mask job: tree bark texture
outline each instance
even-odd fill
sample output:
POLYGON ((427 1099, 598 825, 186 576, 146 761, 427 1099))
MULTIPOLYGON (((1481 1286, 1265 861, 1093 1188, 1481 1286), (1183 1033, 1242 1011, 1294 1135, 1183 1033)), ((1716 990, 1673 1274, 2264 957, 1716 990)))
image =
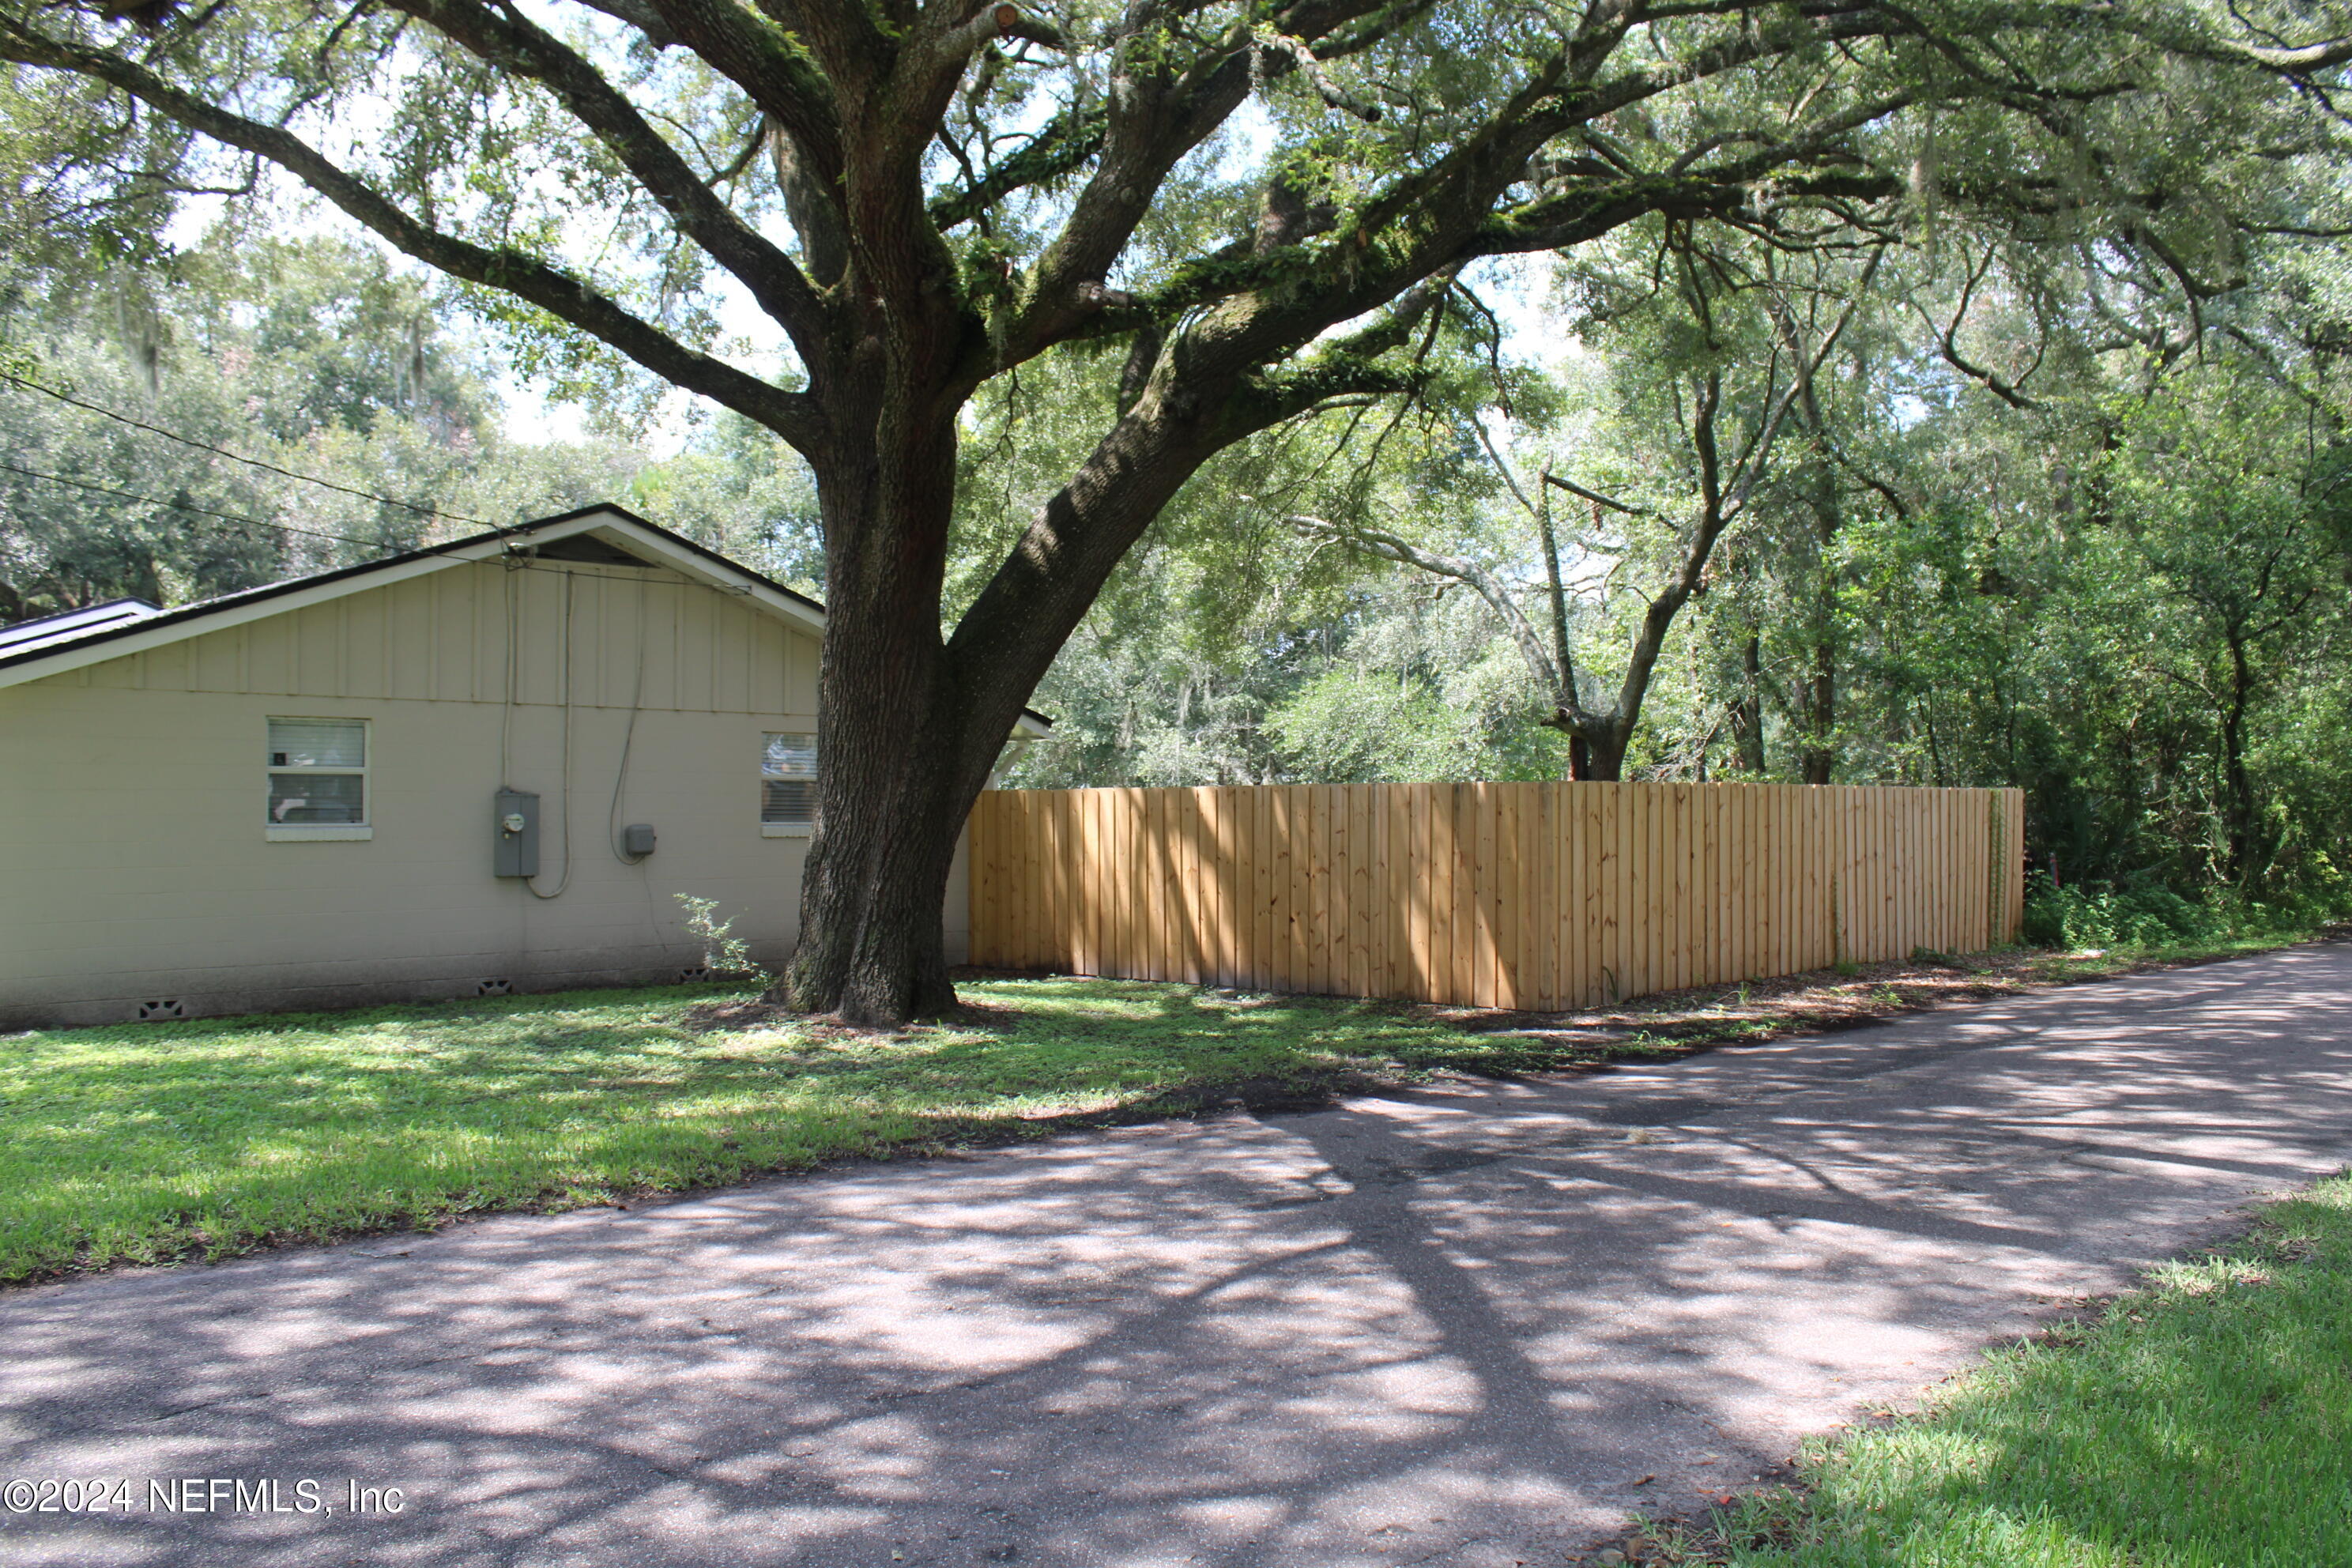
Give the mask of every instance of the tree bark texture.
POLYGON ((1739 694, 1732 708, 1731 718, 1740 770, 1752 776, 1760 776, 1767 771, 1767 759, 1763 724, 1763 685, 1759 635, 1752 630, 1743 640, 1741 657, 1741 683, 1739 694))
POLYGON ((2233 628, 2226 639, 2231 673, 2222 726, 2225 784, 2227 795, 2226 824, 2229 870, 2231 878, 2242 883, 2252 878, 2256 814, 2252 782, 2245 763, 2245 722, 2254 681, 2244 637, 2233 628))

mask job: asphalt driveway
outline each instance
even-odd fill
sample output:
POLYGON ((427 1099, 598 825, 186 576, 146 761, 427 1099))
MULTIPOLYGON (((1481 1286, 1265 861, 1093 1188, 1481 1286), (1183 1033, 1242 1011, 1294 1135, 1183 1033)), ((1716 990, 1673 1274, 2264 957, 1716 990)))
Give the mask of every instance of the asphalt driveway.
POLYGON ((2249 1199, 2337 1169, 2352 1152, 2352 946, 2329 945, 2121 981, 1635 1070, 1359 1100, 1312 1113, 1143 1127, 1021 1149, 777 1181, 650 1208, 487 1220, 446 1231, 0 1295, 0 1563, 11 1564, 1557 1564, 1639 1509, 1684 1509, 1782 1462, 1802 1436, 1910 1395, 2038 1317, 2231 1226, 2249 1199), (54 1477, 58 1511, 12 1511, 54 1477))

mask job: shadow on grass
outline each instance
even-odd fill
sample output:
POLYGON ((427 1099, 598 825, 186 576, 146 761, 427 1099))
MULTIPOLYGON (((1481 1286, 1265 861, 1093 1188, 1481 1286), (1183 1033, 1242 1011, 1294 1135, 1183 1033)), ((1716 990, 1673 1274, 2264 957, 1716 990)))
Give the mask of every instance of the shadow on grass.
POLYGON ((277 1242, 318 1240, 487 1210, 561 1208, 688 1191, 835 1160, 1020 1141, 1055 1130, 1244 1107, 1272 1110, 1324 1102, 1338 1090, 1406 1078, 1469 1044, 1448 1026, 1376 1005, 1319 999, 1236 997, 1175 985, 1054 979, 973 983, 974 1017, 888 1034, 845 1030, 724 1000, 709 988, 606 992, 18 1036, 0 1062, 0 1279, 17 1281, 113 1264, 228 1255, 277 1242))
POLYGON ((1307 1110, 1344 1092, 1393 1089, 1443 1070, 1499 1079, 1687 1055, 1702 1049, 1877 1021, 1902 1006, 1790 1007, 1757 1018, 1701 1000, 1678 1017, 1654 1006, 1580 1028, 1577 1020, 1461 1013, 1385 1002, 1234 993, 1172 984, 1001 976, 964 980, 964 1016, 887 1035, 782 1016, 723 987, 622 990, 19 1035, 0 1047, 0 1282, 121 1264, 226 1256, 262 1246, 439 1223, 473 1211, 571 1207, 685 1192, 841 1160, 1019 1142, 1049 1132, 1236 1109, 1307 1110))

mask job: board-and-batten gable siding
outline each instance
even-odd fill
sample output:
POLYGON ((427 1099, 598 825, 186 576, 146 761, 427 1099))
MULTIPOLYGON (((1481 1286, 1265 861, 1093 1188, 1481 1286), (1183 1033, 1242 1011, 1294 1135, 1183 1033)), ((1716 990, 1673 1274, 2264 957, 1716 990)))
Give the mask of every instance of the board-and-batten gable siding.
POLYGON ((563 699, 562 646, 566 592, 571 595, 572 701, 579 706, 627 708, 639 700, 636 675, 642 605, 645 662, 641 706, 653 710, 814 716, 816 706, 818 641, 738 596, 693 583, 660 568, 543 565, 519 571, 487 563, 467 563, 84 668, 52 679, 89 686, 300 697, 499 702, 507 695, 509 603, 517 618, 515 695, 524 704, 555 704, 563 699))

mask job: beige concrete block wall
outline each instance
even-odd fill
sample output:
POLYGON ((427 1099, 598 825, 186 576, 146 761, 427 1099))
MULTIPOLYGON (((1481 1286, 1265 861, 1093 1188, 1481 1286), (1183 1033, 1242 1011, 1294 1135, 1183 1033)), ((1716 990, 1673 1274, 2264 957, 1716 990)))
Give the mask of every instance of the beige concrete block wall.
MULTIPOLYGON (((610 670, 571 710, 569 872, 566 876, 563 710, 544 675, 530 680, 537 701, 481 700, 471 667, 503 658, 503 628, 484 634, 476 612, 499 597, 478 584, 467 595, 412 584, 360 595, 331 621, 311 610, 299 668, 278 654, 307 628, 294 616, 0 690, 0 1028, 121 1021, 147 1001, 179 1000, 189 1016, 477 994, 483 980, 506 980, 518 991, 671 980, 701 959, 675 896, 713 897, 762 963, 780 965, 794 942, 805 837, 770 836, 759 822, 761 735, 814 729, 814 640, 728 621, 747 612, 710 593, 672 594, 658 687, 637 715, 619 815, 613 810, 635 680, 610 670), (368 840, 273 842, 265 836, 266 735, 269 717, 356 717, 371 722, 368 840), (501 781, 502 726, 508 783, 541 795, 541 888, 551 900, 492 873, 493 796, 501 781), (609 846, 613 822, 654 824, 656 853, 625 866, 609 846), (407 657, 352 658, 352 628, 368 648, 415 640, 407 657), (468 612, 419 630, 415 615, 459 601, 468 612), (740 658, 737 680, 697 673, 740 658), (744 710, 764 696, 780 710, 744 710)), ((951 963, 968 949, 968 875, 961 854, 944 912, 951 963)), ((575 627, 576 660, 602 659, 635 628, 621 625, 591 646, 575 627)), ((561 645, 551 614, 524 633, 551 660, 561 645)))

